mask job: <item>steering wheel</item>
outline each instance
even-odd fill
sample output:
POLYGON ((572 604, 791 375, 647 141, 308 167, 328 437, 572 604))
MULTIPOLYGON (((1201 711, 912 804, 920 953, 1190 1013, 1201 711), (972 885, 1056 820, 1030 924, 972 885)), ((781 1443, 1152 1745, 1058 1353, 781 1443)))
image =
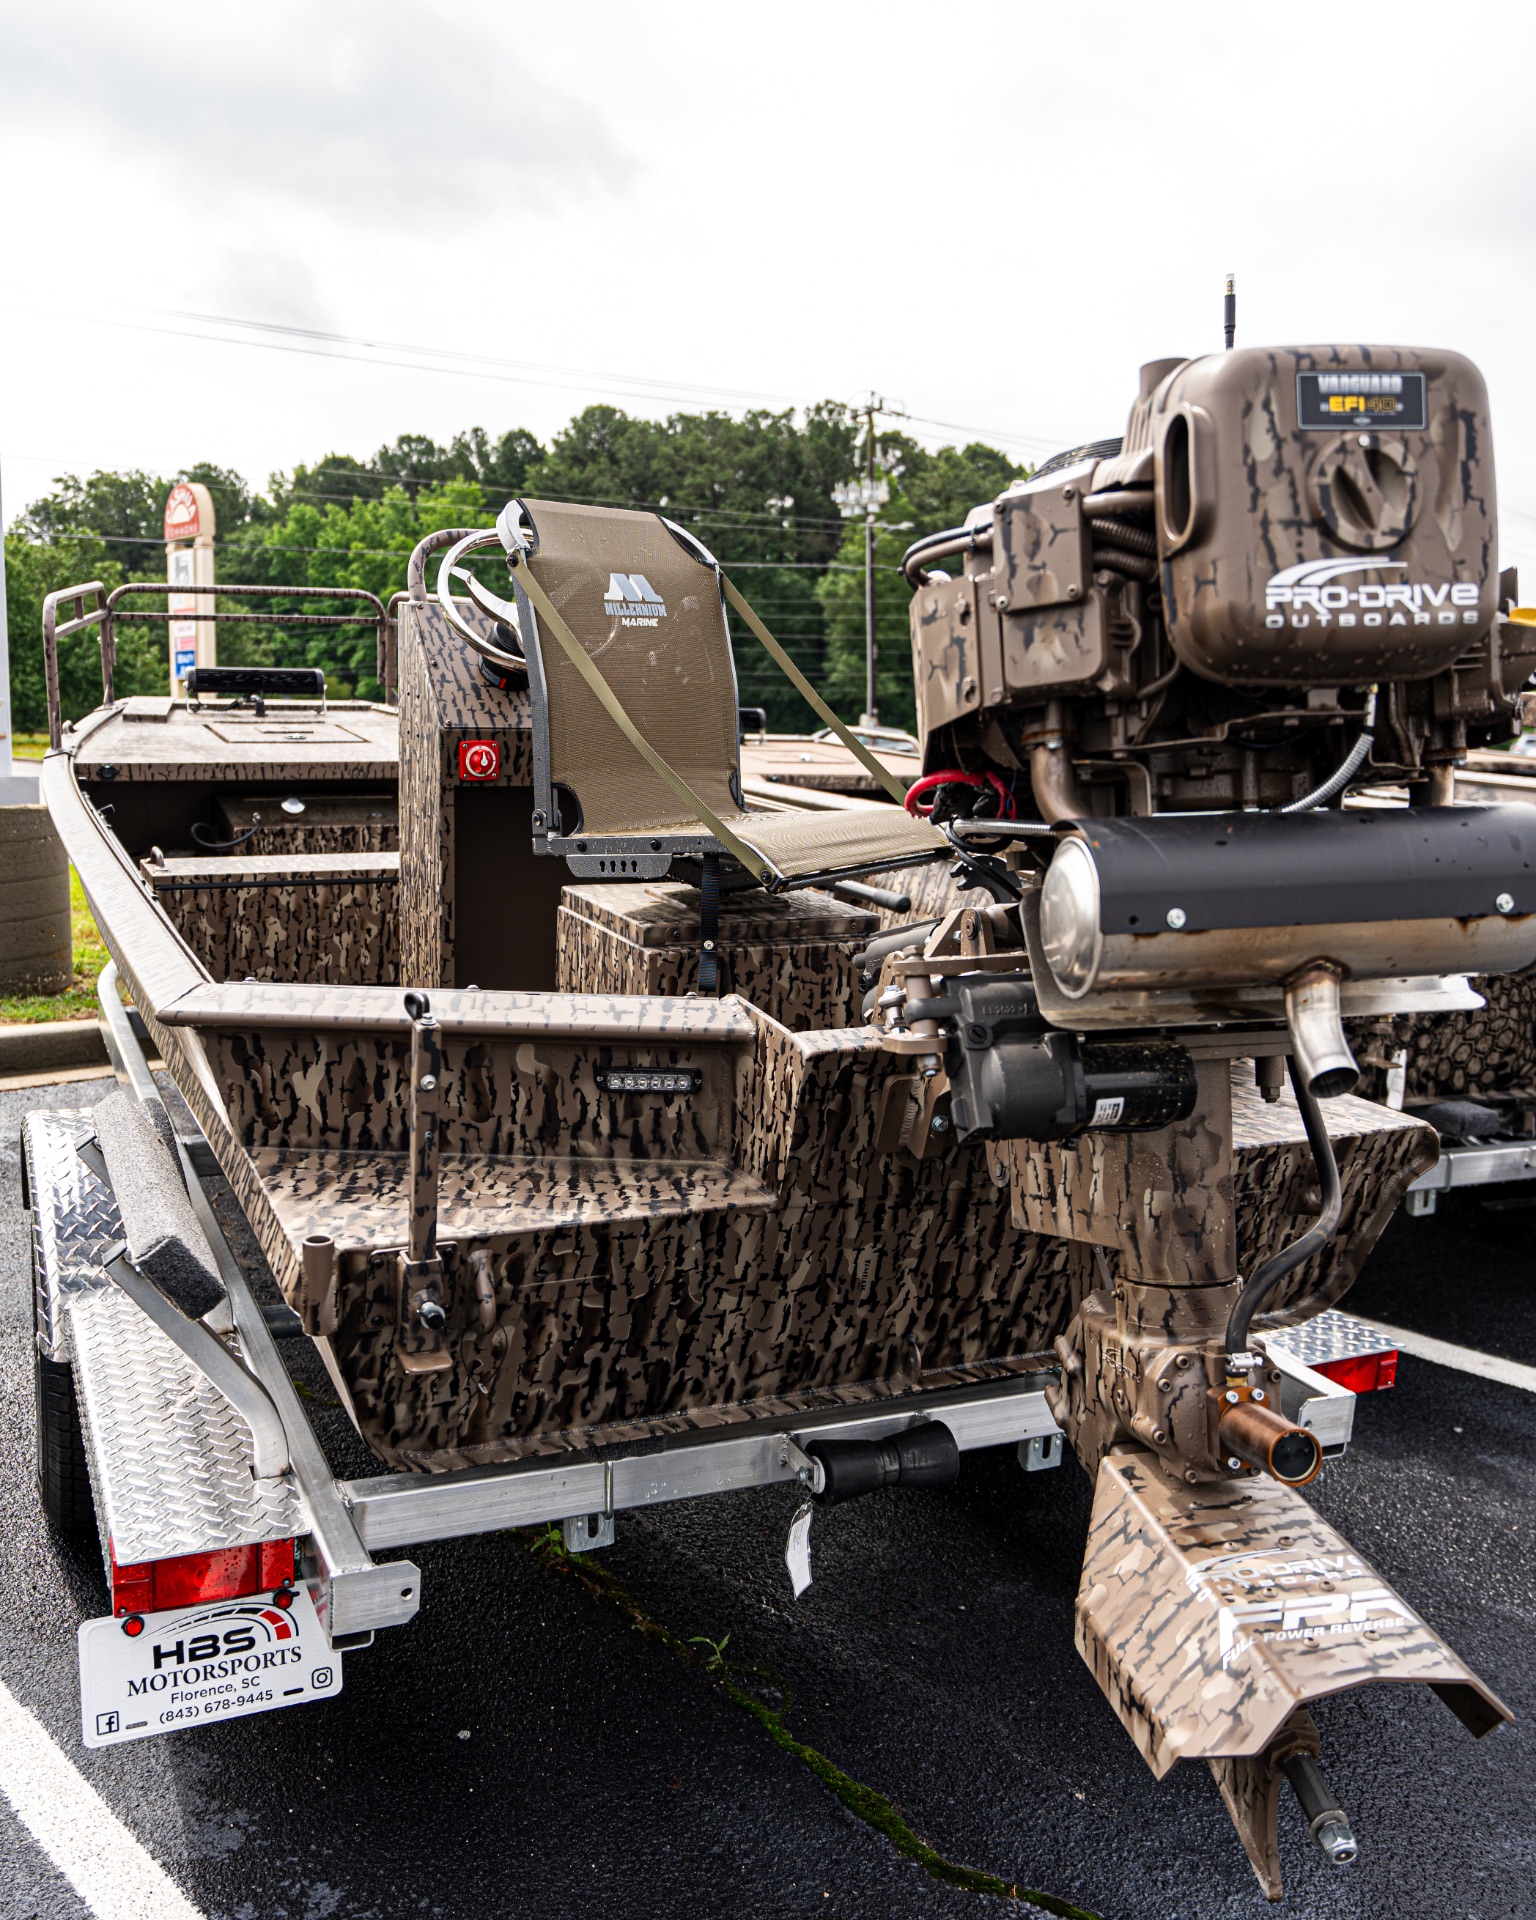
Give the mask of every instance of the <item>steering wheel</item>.
MULTIPOLYGON (((523 652, 519 616, 516 605, 490 592, 462 562, 468 554, 493 546, 505 546, 507 539, 499 521, 496 529, 475 531, 458 540, 444 555, 437 576, 436 599, 452 628, 466 643, 501 672, 526 677, 527 665, 523 652), (507 635, 511 651, 493 644, 466 621, 454 603, 453 582, 460 582, 465 597, 493 622, 498 632, 507 635)), ((526 543, 509 527, 508 531, 519 546, 526 549, 526 543)), ((515 503, 503 512, 503 521, 516 512, 515 503)))

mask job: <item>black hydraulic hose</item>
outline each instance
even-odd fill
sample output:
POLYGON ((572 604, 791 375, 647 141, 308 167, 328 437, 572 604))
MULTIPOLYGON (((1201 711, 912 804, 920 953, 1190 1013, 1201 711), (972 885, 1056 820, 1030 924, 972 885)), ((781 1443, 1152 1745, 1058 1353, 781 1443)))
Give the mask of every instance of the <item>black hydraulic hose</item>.
POLYGON ((251 826, 243 832, 230 840, 220 840, 214 837, 211 830, 201 822, 194 822, 191 828, 191 837, 196 845, 205 850, 213 852, 229 852, 241 846, 261 830, 262 822, 260 816, 255 815, 251 826))
POLYGON ((1331 1240, 1339 1224, 1342 1208, 1342 1192, 1338 1165, 1318 1101, 1307 1088, 1293 1058, 1288 1063, 1289 1074, 1319 1178, 1322 1202, 1319 1218, 1311 1228, 1263 1264, 1245 1285, 1230 1313, 1225 1334, 1225 1346, 1228 1356, 1246 1351, 1252 1319, 1279 1281, 1321 1250, 1331 1240))
POLYGON ((903 555, 901 567, 908 584, 914 591, 928 582, 921 563, 925 560, 936 560, 991 546, 992 530, 990 523, 974 527, 955 528, 927 535, 912 543, 903 555))

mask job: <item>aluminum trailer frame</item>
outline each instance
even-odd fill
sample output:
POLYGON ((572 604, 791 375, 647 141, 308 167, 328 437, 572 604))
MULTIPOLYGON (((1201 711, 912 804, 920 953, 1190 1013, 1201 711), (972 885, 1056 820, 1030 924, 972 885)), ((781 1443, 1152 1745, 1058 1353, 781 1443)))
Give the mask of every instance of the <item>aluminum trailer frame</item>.
POLYGON ((1461 1144, 1442 1143, 1439 1162, 1413 1182, 1405 1199, 1405 1211, 1418 1218, 1435 1212, 1440 1193, 1456 1189, 1536 1181, 1536 1140, 1510 1141, 1494 1140, 1461 1144))
MULTIPOLYGON (((263 1309, 228 1243, 201 1177, 218 1169, 204 1141, 174 1132, 182 1173, 229 1297, 196 1331, 217 1334, 280 1421, 289 1461, 283 1474, 259 1478, 251 1429, 196 1361, 197 1340, 173 1341, 111 1272, 120 1226, 87 1109, 33 1114, 26 1125, 28 1192, 34 1215, 38 1346, 44 1357, 73 1363, 109 1580, 113 1565, 292 1536, 299 1540, 299 1572, 331 1645, 340 1651, 368 1645, 376 1631, 410 1621, 422 1605, 422 1573, 410 1560, 376 1561, 376 1553, 512 1527, 559 1523, 576 1551, 611 1543, 616 1514, 719 1493, 797 1482, 814 1492, 822 1471, 806 1449, 820 1439, 879 1439, 937 1417, 963 1450, 1015 1443, 1025 1470, 1055 1467, 1063 1457, 1062 1434, 1045 1403, 1045 1375, 924 1395, 920 1401, 757 1423, 724 1439, 683 1433, 664 1445, 438 1474, 394 1473, 349 1480, 334 1476, 273 1338, 286 1309, 263 1309)), ((1315 1336, 1303 1356, 1294 1333, 1266 1335, 1266 1344, 1286 1377, 1286 1412, 1317 1431, 1330 1457, 1342 1452, 1350 1437, 1355 1396, 1305 1365, 1325 1356, 1315 1336)), ((130 1009, 118 997, 116 968, 108 965, 98 986, 106 1044, 117 1075, 137 1098, 165 1106, 130 1009)), ((1340 1336, 1323 1344, 1347 1350, 1353 1323, 1334 1313, 1340 1336)))
MULTIPOLYGON (((206 1320, 270 1401, 285 1435, 290 1465, 278 1479, 257 1480, 250 1430, 195 1365, 113 1281, 103 1258, 122 1236, 99 1156, 78 1150, 93 1135, 88 1110, 30 1115, 26 1136, 29 1195, 34 1211, 39 1346, 47 1358, 71 1360, 77 1369, 87 1450, 109 1574, 114 1550, 119 1564, 294 1534, 300 1541, 299 1571, 333 1647, 366 1646, 376 1630, 409 1622, 421 1605, 421 1571, 408 1560, 375 1561, 377 1552, 515 1526, 561 1522, 573 1547, 606 1545, 617 1513, 715 1493, 797 1482, 814 1488, 820 1471, 804 1449, 817 1438, 879 1439, 931 1418, 942 1418, 962 1450, 1017 1442, 1025 1467, 1053 1467, 1062 1459, 1061 1434, 1045 1403, 1045 1375, 925 1395, 920 1401, 757 1423, 724 1439, 681 1434, 664 1446, 437 1474, 391 1473, 352 1481, 334 1477, 279 1352, 273 1330, 223 1232, 200 1176, 217 1168, 205 1141, 175 1133, 182 1173, 229 1297, 206 1320), (131 1538, 110 1538, 112 1522, 132 1528, 131 1538)), ((129 1009, 118 998, 116 968, 109 964, 98 983, 104 1033, 115 1073, 137 1098, 165 1106, 129 1009)))

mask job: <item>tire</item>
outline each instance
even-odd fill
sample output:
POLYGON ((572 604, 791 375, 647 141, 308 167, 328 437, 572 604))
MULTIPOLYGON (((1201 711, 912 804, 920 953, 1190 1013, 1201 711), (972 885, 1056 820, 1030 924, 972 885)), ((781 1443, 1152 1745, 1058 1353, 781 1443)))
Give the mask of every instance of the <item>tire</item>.
POLYGON ((34 1344, 37 1482, 40 1501, 49 1523, 68 1539, 94 1538, 97 1530, 84 1438, 71 1363, 46 1359, 34 1344))

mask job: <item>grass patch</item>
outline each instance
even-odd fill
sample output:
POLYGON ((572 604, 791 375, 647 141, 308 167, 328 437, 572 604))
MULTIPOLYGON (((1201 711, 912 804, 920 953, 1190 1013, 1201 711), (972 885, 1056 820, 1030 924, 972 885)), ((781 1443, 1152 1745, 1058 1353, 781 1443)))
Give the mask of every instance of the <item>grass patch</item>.
POLYGON ((12 736, 13 759, 39 763, 43 758, 49 744, 48 735, 44 733, 17 733, 12 736))
POLYGON ((94 1018, 97 1013, 96 980, 110 956, 89 909, 77 873, 70 867, 71 915, 74 979, 70 987, 57 995, 23 994, 0 997, 0 1023, 33 1023, 94 1018))
POLYGON ((634 1629, 687 1665, 708 1676, 733 1703, 749 1714, 779 1747, 800 1761, 853 1813, 941 1883, 968 1891, 1005 1897, 1067 1920, 1099 1920, 1099 1916, 1043 1891, 1029 1889, 946 1858, 914 1832, 903 1816, 884 1795, 854 1779, 827 1757, 791 1733, 786 1723, 792 1706, 791 1690, 774 1670, 725 1658, 729 1634, 716 1641, 699 1634, 685 1640, 648 1614, 620 1579, 585 1555, 569 1553, 559 1526, 549 1526, 528 1538, 529 1549, 546 1565, 578 1582, 590 1596, 626 1615, 634 1629))

